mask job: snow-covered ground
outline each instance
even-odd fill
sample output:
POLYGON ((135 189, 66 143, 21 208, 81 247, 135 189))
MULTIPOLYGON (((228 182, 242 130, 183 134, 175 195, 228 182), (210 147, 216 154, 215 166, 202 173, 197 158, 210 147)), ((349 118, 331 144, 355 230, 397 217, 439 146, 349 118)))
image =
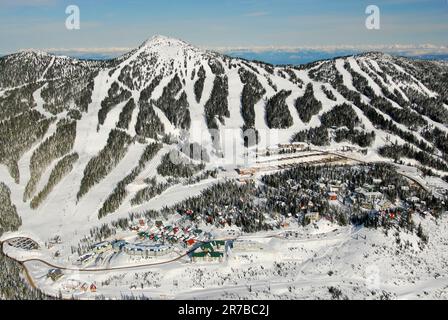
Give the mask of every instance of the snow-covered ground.
MULTIPOLYGON (((287 229, 278 232, 260 233, 240 237, 239 239, 258 242, 258 249, 231 250, 224 262, 192 262, 187 258, 149 267, 131 267, 125 270, 103 271, 63 271, 63 276, 55 282, 47 277, 49 266, 37 261, 25 262, 36 285, 46 292, 56 295, 60 292, 67 297, 74 296, 81 299, 91 299, 101 295, 110 298, 119 298, 123 295, 144 296, 157 299, 331 299, 330 287, 334 287, 342 292, 340 298, 359 299, 448 299, 448 279, 445 273, 448 266, 448 218, 444 215, 440 220, 416 218, 416 223, 420 223, 429 236, 429 243, 421 248, 416 234, 390 229, 387 233, 383 230, 339 226, 323 220, 303 228, 292 223, 287 229), (97 285, 97 292, 81 291, 80 286, 85 283, 97 285)), ((40 258, 39 254, 20 254, 18 250, 5 248, 6 253, 23 258, 40 258)), ((132 261, 135 266, 139 261, 132 261)))

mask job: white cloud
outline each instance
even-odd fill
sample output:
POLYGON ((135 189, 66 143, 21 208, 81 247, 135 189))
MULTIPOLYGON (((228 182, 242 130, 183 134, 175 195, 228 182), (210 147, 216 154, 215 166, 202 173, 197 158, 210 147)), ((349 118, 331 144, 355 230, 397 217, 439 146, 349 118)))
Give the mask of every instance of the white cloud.
MULTIPOLYGON (((448 54, 448 46, 440 46, 432 44, 420 44, 416 45, 410 44, 389 44, 385 45, 338 45, 316 46, 280 46, 236 47, 201 47, 205 50, 211 50, 224 53, 229 52, 250 52, 259 53, 276 51, 277 52, 287 52, 296 53, 305 50, 318 51, 330 53, 343 50, 359 52, 376 51, 408 55, 412 56, 430 54, 448 54)), ((114 56, 118 56, 134 49, 130 47, 98 47, 96 48, 51 48, 41 49, 42 51, 67 55, 77 55, 100 54, 114 56)))
POLYGON ((372 51, 378 51, 394 53, 405 53, 413 55, 430 54, 448 54, 448 46, 442 46, 431 44, 386 44, 382 45, 336 45, 314 46, 256 46, 240 47, 220 47, 206 48, 208 49, 220 52, 230 52, 234 51, 239 52, 252 52, 261 53, 270 51, 287 52, 296 52, 302 50, 310 50, 326 52, 334 52, 340 50, 357 51, 361 52, 372 51))

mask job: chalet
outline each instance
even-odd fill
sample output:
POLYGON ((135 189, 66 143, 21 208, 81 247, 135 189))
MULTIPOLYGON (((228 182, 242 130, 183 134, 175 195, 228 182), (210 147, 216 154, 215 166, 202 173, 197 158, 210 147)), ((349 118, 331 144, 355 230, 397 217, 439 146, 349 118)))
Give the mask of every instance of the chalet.
POLYGON ((130 255, 138 255, 142 256, 146 253, 143 247, 139 245, 135 245, 131 244, 128 243, 123 249, 124 251, 125 252, 130 255))
POLYGON ((237 171, 239 175, 252 175, 256 174, 257 170, 256 168, 238 168, 237 171))
POLYGON ((328 199, 331 201, 336 201, 337 199, 337 194, 334 192, 329 192, 328 195, 328 199))
POLYGON ((383 198, 383 194, 380 192, 372 192, 364 190, 363 190, 358 193, 367 201, 373 201, 378 200, 383 198))
POLYGON ((284 221, 282 223, 281 221, 280 227, 284 228, 288 228, 290 226, 288 222, 284 221))
POLYGON ((307 147, 307 145, 303 143, 297 142, 293 142, 295 143, 290 143, 278 144, 278 149, 280 149, 280 151, 287 152, 293 152, 305 150, 307 147))
POLYGON ((309 212, 311 213, 306 213, 304 217, 306 223, 309 224, 317 222, 319 220, 320 216, 318 212, 309 212))
POLYGON ((163 245, 157 245, 153 246, 150 246, 149 249, 149 255, 156 256, 164 255, 169 253, 172 251, 172 247, 163 245))
POLYGON ((77 261, 81 264, 87 263, 92 260, 93 260, 93 259, 95 255, 92 253, 89 253, 85 254, 81 256, 80 257, 77 261))
POLYGON ((86 292, 89 290, 89 285, 86 283, 85 283, 80 287, 81 291, 86 292))
POLYGON ((380 210, 382 210, 382 211, 390 209, 394 207, 394 205, 390 202, 391 201, 385 200, 380 203, 379 204, 380 210))
POLYGON ((224 257, 224 253, 222 252, 215 251, 209 252, 201 251, 199 252, 193 252, 191 255, 191 259, 193 262, 204 261, 217 261, 222 262, 224 257))
POLYGON ((382 183, 382 179, 373 179, 373 184, 376 185, 380 185, 382 183))
POLYGON ((141 239, 150 238, 150 234, 147 232, 139 232, 138 235, 141 239))
POLYGON ((96 292, 97 290, 97 289, 96 285, 92 283, 90 286, 90 291, 92 292, 96 292))
POLYGON ((51 278, 53 281, 57 281, 59 279, 63 276, 63 274, 61 269, 55 268, 57 269, 50 269, 47 274, 47 278, 51 278))
POLYGON ((343 188, 341 184, 330 184, 328 188, 329 192, 333 192, 335 193, 340 192, 342 188, 343 188))
POLYGON ((112 249, 112 246, 110 242, 109 241, 105 241, 94 245, 93 250, 98 254, 106 252, 112 249))
POLYGON ((163 255, 167 254, 172 251, 172 247, 170 246, 163 245, 159 244, 154 245, 132 244, 128 243, 123 247, 123 251, 130 255, 144 256, 148 257, 149 256, 156 256, 163 255))

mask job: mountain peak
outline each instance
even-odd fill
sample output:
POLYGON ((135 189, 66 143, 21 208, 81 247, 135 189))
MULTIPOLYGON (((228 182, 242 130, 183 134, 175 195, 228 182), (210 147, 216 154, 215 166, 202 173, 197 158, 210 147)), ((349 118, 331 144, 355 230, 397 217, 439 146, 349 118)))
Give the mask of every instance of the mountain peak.
POLYGON ((150 47, 179 46, 190 46, 189 44, 181 40, 161 35, 155 35, 147 40, 141 45, 143 46, 150 47))
POLYGON ((47 56, 51 55, 49 53, 42 50, 31 48, 27 49, 24 49, 18 52, 20 54, 25 55, 32 54, 30 55, 43 56, 47 56))
POLYGON ((139 49, 148 53, 155 53, 167 59, 178 59, 183 62, 185 57, 189 57, 194 56, 198 54, 203 54, 204 52, 198 48, 184 41, 177 39, 161 35, 156 35, 143 42, 139 49))

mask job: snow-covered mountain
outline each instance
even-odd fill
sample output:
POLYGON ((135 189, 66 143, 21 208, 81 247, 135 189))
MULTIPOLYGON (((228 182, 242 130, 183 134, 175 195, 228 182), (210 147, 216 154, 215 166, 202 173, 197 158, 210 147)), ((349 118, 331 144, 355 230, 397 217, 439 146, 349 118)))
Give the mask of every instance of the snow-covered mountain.
MULTIPOLYGON (((177 177, 206 177, 234 147, 226 148, 226 141, 231 140, 243 151, 229 155, 238 160, 245 152, 244 146, 263 148, 292 141, 302 141, 323 148, 345 145, 357 147, 368 158, 377 159, 387 157, 424 167, 444 176, 448 170, 447 144, 448 102, 448 63, 420 61, 377 53, 369 53, 299 66, 276 66, 254 61, 247 61, 200 50, 182 41, 157 35, 122 57, 108 61, 84 61, 32 51, 18 53, 0 58, 0 179, 11 191, 11 198, 23 220, 23 228, 30 230, 43 229, 41 221, 48 221, 51 235, 81 225, 90 226, 125 216, 130 212, 146 209, 145 202, 175 183, 177 177), (166 164, 167 154, 180 146, 201 146, 189 167, 166 164), (246 141, 243 132, 248 129, 257 132, 256 141, 246 141)), ((188 195, 200 192, 200 186, 184 186, 188 195)), ((185 196, 181 191, 173 191, 172 202, 185 196)), ((150 208, 162 208, 170 203, 152 204, 150 208)))
MULTIPOLYGON (((109 283, 116 275, 70 274, 68 268, 62 282, 48 280, 48 270, 36 258, 75 270, 74 265, 101 240, 125 239, 137 243, 141 240, 135 231, 135 219, 149 227, 159 222, 181 226, 185 230, 202 228, 215 239, 234 238, 241 233, 267 249, 257 255, 235 254, 224 265, 212 265, 211 282, 193 263, 179 264, 178 270, 161 268, 164 290, 179 298, 224 296, 259 298, 322 297, 322 292, 339 299, 344 295, 332 285, 339 284, 350 297, 369 296, 373 292, 367 287, 357 293, 363 268, 379 265, 384 279, 379 298, 415 296, 407 292, 444 285, 447 279, 437 280, 445 266, 445 216, 438 220, 446 207, 442 194, 446 193, 448 166, 448 63, 414 60, 371 52, 298 66, 275 66, 256 61, 248 61, 201 50, 179 40, 156 36, 119 58, 106 61, 86 61, 34 51, 26 51, 0 58, 0 235, 4 251, 0 255, 0 264, 11 263, 4 254, 18 261, 29 258, 27 266, 39 287, 56 296, 63 283, 94 281, 109 283), (375 181, 381 185, 372 186, 389 196, 375 207, 405 207, 407 211, 397 220, 384 218, 378 222, 367 200, 365 211, 351 197, 353 189, 373 197, 378 193, 364 191, 375 181), (346 182, 352 185, 342 200, 327 199, 326 187, 334 188, 346 182), (26 240, 24 245, 36 244, 40 250, 26 250, 6 245, 18 237, 26 240), (269 173, 282 156, 282 165, 274 167, 276 174, 257 174, 246 180, 245 172, 262 167, 269 173), (319 165, 333 158, 340 166, 303 166, 302 158, 319 165), (414 214, 416 194, 429 211, 414 214), (319 207, 322 220, 304 227, 308 219, 315 219, 319 207), (181 289, 206 287, 201 281, 209 282, 212 289, 187 291, 181 289), (273 279, 273 292, 264 289, 265 279, 273 279), (298 146, 304 147, 299 154, 283 155, 298 146), (227 293, 221 289, 226 282, 236 290, 227 293), (242 283, 250 285, 250 293, 245 293, 242 283), (377 162, 397 162, 394 167, 377 162), (404 282, 396 281, 396 274, 402 275, 404 282), (299 169, 277 170, 300 165, 299 169), (287 282, 289 293, 282 289, 287 282)), ((130 269, 145 262, 126 255, 100 251, 96 267, 125 266, 130 269)), ((126 269, 116 291, 100 291, 113 298, 128 290, 128 281, 140 281, 126 269)), ((180 253, 187 261, 183 238, 174 244, 173 260, 177 265, 180 253)), ((20 277, 16 271, 16 283, 3 281, 7 287, 19 287, 20 277)), ((0 278, 9 280, 10 274, 0 273, 0 278)), ((26 296, 42 298, 38 291, 26 296)), ((150 289, 154 297, 163 292, 150 289)), ((431 295, 443 297, 446 292, 431 295)))

